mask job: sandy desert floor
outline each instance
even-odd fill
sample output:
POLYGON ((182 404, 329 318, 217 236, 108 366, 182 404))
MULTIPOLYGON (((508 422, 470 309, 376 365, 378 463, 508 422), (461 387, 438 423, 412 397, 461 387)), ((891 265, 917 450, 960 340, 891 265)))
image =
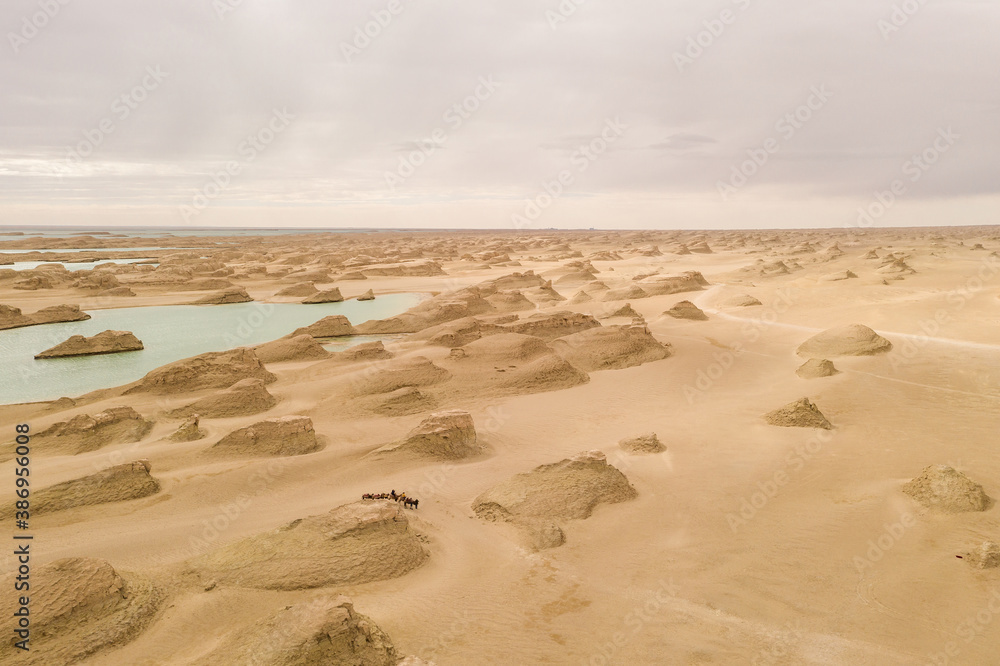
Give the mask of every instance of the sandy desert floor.
MULTIPOLYGON (((412 312, 378 322, 352 322, 356 333, 386 337, 343 352, 327 352, 308 333, 249 351, 172 364, 130 385, 54 402, 0 406, 0 475, 5 508, 14 506, 15 424, 31 425, 33 651, 0 648, 2 663, 171 664, 421 664, 1000 664, 1000 558, 1000 475, 1000 228, 968 228, 770 231, 389 232, 163 239, 163 245, 209 249, 153 251, 159 264, 106 266, 71 274, 47 267, 16 273, 0 266, 0 303, 28 313, 70 303, 84 310, 183 303, 238 287, 259 302, 296 302, 317 291, 428 294, 412 312), (420 500, 417 509, 361 495, 392 490, 420 500), (813 357, 836 369, 804 377, 795 371, 813 357), (803 353, 799 346, 829 328, 835 330, 803 353), (830 427, 807 427, 818 410, 830 427), (782 417, 764 416, 806 398, 782 417)), ((76 237, 61 247, 150 247, 150 239, 76 237)), ((8 579, 0 606, 13 614, 15 599, 8 579)), ((2 574, 14 577, 17 559, 8 548, 2 574)), ((27 238, 0 248, 38 247, 27 238)))

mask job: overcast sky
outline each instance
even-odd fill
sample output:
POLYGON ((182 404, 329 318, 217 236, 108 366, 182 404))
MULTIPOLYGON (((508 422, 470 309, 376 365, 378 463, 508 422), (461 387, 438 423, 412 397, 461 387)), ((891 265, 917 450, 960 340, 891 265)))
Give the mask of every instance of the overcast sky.
POLYGON ((0 15, 0 225, 59 224, 246 226, 577 228, 841 227, 860 224, 878 226, 1000 223, 1000 4, 992 0, 724 0, 667 2, 648 0, 370 0, 343 2, 312 0, 4 0, 0 15))

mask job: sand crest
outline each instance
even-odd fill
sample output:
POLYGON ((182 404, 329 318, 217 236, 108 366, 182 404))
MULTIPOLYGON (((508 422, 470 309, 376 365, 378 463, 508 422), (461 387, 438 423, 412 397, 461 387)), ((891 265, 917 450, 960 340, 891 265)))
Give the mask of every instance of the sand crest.
POLYGON ((341 585, 352 585, 396 578, 421 566, 428 557, 402 506, 388 500, 367 500, 338 507, 327 513, 293 521, 281 528, 243 539, 193 560, 191 564, 207 578, 213 578, 224 584, 267 589, 292 590, 341 585))

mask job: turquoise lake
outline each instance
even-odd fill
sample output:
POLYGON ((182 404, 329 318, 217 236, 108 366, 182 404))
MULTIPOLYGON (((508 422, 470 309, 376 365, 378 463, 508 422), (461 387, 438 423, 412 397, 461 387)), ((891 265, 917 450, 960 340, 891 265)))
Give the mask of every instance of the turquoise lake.
MULTIPOLYGON (((414 306, 425 297, 419 294, 387 294, 370 301, 360 302, 355 300, 317 305, 255 303, 203 306, 184 305, 91 310, 91 320, 26 327, 0 331, 0 366, 4 375, 0 385, 0 404, 6 404, 50 400, 64 396, 75 397, 93 390, 117 386, 137 380, 149 371, 164 364, 210 351, 218 351, 271 341, 329 315, 345 315, 353 324, 394 316, 414 306), (145 350, 115 354, 58 359, 35 360, 34 355, 63 341, 75 334, 91 336, 105 330, 124 330, 133 332, 144 344, 145 350)), ((373 336, 359 336, 355 338, 341 338, 328 349, 344 348, 352 344, 381 338, 373 336)))

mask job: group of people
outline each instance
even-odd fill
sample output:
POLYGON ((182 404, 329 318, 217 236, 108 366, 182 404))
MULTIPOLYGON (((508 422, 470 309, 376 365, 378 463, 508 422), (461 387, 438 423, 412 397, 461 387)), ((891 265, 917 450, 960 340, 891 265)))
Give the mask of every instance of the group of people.
POLYGON ((398 502, 402 502, 405 508, 410 508, 417 509, 420 500, 407 497, 405 493, 399 493, 398 495, 394 489, 389 493, 364 493, 361 499, 366 500, 389 499, 398 502))

